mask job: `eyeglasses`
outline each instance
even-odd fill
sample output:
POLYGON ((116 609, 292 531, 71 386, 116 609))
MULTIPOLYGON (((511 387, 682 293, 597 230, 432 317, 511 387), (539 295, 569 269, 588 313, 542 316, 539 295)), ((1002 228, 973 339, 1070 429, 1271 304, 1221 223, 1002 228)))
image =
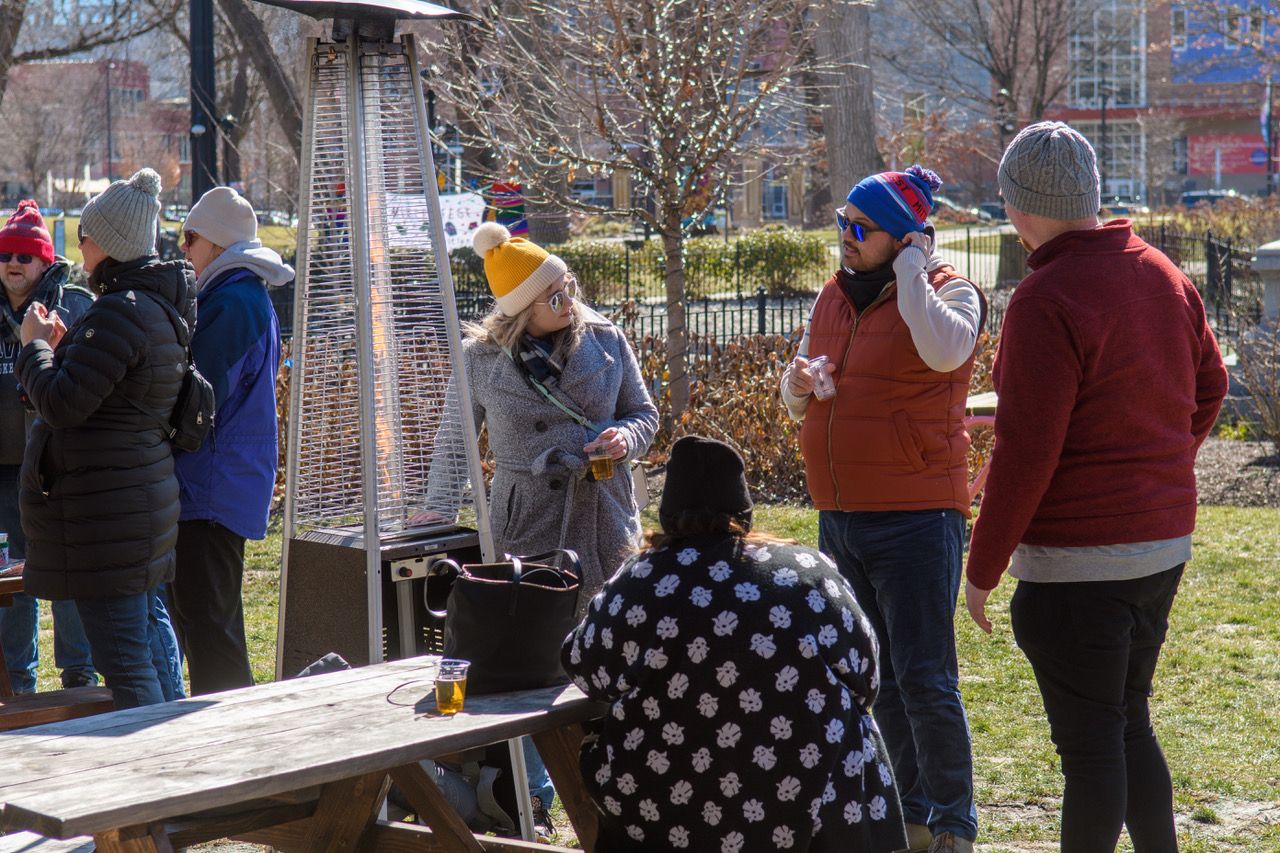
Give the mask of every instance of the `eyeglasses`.
POLYGON ((840 209, 836 209, 835 214, 838 227, 841 232, 852 229, 855 239, 859 242, 865 242, 868 235, 881 231, 884 229, 866 227, 849 219, 840 209))
POLYGON ((77 241, 78 245, 83 245, 86 238, 84 233, 82 227, 78 225, 77 228, 77 241))
POLYGON ((567 278, 564 287, 556 291, 545 301, 536 301, 532 304, 545 304, 550 308, 553 313, 559 313, 565 305, 565 301, 576 299, 579 291, 576 279, 571 278, 567 278))
POLYGON ((0 264, 6 264, 15 259, 20 264, 27 264, 32 262, 35 256, 28 254, 17 254, 6 252, 0 252, 0 264))
POLYGON ((188 230, 184 232, 183 239, 183 246, 189 248, 194 245, 195 241, 200 237, 197 233, 188 230))

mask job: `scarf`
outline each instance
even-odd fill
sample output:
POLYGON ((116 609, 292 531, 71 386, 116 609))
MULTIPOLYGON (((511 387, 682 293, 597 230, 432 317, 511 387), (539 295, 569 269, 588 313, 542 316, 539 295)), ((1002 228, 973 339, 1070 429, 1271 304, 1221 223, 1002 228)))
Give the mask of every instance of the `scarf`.
POLYGON ((564 366, 554 355, 555 338, 541 338, 525 333, 522 337, 519 345, 517 362, 531 377, 544 385, 560 376, 564 366))
POLYGON ((845 268, 839 269, 838 276, 840 286, 852 302, 859 314, 865 310, 880 294, 887 284, 897 279, 891 263, 881 268, 867 272, 853 272, 845 268))

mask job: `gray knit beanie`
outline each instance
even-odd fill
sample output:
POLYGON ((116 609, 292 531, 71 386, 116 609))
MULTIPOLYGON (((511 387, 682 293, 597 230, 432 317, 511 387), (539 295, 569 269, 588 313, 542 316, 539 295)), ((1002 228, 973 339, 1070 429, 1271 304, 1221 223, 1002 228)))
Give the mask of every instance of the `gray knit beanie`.
POLYGON ((161 190, 161 177, 151 168, 142 168, 127 180, 115 181, 105 190, 86 204, 82 211, 80 225, 83 234, 93 239, 111 259, 122 263, 155 254, 155 241, 160 203, 158 197, 161 190))
POLYGON ((1020 211, 1057 220, 1083 219, 1097 214, 1100 207, 1100 178, 1094 149, 1084 136, 1064 123, 1046 121, 1030 125, 1017 134, 1005 151, 998 168, 998 184, 1005 204, 1020 211))

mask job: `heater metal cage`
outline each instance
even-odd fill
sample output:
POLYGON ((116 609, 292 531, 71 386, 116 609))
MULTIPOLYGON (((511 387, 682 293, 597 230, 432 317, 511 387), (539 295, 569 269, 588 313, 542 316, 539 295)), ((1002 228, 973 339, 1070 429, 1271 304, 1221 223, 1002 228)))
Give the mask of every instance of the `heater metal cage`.
POLYGON ((476 534, 467 556, 492 559, 493 553, 474 419, 461 356, 461 335, 442 224, 414 36, 368 38, 352 31, 345 40, 311 40, 308 62, 301 210, 287 458, 278 673, 284 675, 310 653, 337 650, 356 664, 380 660, 392 645, 406 655, 421 649, 421 625, 398 625, 399 643, 389 644, 383 632, 396 613, 383 614, 387 583, 398 587, 400 623, 419 612, 404 602, 420 595, 421 573, 396 577, 390 565, 411 552, 428 557, 439 542, 457 548, 459 530, 476 534), (354 643, 350 613, 355 611, 365 643, 354 643))

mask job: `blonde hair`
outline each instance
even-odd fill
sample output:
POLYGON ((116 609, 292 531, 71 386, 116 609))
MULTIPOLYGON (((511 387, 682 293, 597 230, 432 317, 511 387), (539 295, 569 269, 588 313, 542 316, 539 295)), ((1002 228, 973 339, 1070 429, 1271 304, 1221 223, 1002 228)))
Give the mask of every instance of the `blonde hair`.
MULTIPOLYGON (((515 353, 537 306, 532 303, 515 316, 507 316, 496 306, 478 323, 464 323, 463 332, 471 338, 494 345, 509 353, 515 353)), ((576 297, 571 304, 570 323, 566 328, 555 333, 555 343, 552 355, 560 364, 564 364, 580 342, 585 328, 585 319, 579 303, 576 297)), ((578 283, 571 272, 565 275, 566 286, 578 283)))

